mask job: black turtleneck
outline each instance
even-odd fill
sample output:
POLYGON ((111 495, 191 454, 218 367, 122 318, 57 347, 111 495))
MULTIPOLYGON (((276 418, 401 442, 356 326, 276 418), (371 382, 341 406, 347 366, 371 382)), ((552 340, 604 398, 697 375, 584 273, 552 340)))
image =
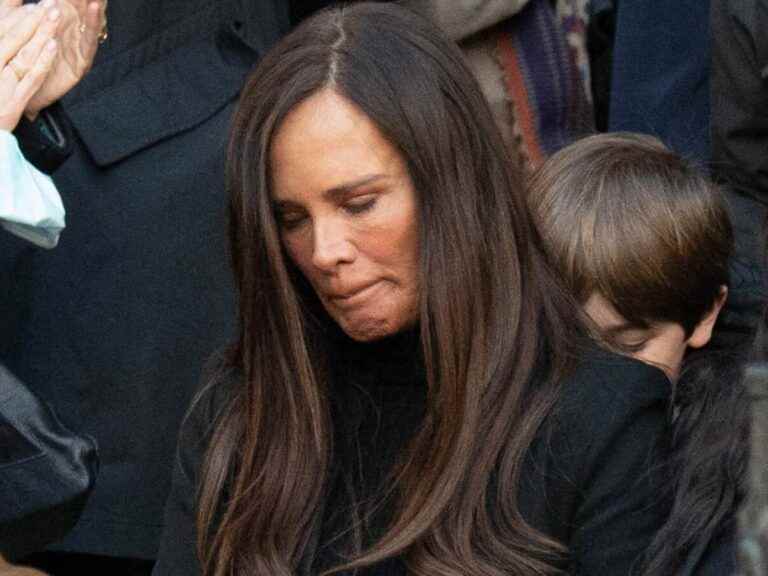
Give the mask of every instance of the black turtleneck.
MULTIPOLYGON (((376 499, 386 485, 389 474, 422 420, 426 396, 426 379, 417 330, 410 330, 375 342, 361 343, 342 336, 336 340, 332 357, 331 413, 334 426, 333 462, 320 539, 312 574, 342 562, 344 553, 354 550, 356 537, 350 527, 359 525, 359 541, 364 546, 373 542, 386 527, 392 507, 376 499)), ((358 571, 359 576, 405 576, 405 569, 398 561, 366 571, 358 571)))

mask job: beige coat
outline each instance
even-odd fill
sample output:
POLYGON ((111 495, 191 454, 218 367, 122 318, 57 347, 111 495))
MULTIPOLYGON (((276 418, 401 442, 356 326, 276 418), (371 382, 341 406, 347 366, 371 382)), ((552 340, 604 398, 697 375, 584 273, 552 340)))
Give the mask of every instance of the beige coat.
POLYGON ((496 34, 489 32, 495 25, 515 15, 527 4, 529 0, 408 0, 405 4, 430 18, 439 25, 448 36, 460 43, 468 64, 475 75, 486 98, 513 160, 521 169, 526 170, 529 164, 521 138, 516 129, 513 106, 509 98, 505 84, 504 72, 499 64, 495 54, 497 39, 496 34))
POLYGON ((429 16, 455 41, 461 41, 478 32, 494 25, 517 13, 527 4, 529 0, 408 0, 405 4, 429 16))

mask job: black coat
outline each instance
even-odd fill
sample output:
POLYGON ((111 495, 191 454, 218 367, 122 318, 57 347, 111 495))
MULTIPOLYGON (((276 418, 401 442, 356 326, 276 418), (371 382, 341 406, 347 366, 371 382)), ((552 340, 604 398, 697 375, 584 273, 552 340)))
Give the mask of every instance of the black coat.
POLYGON ((768 281, 765 263, 765 227, 768 214, 768 110, 768 41, 765 32, 768 21, 768 0, 722 0, 710 3, 712 60, 711 81, 711 126, 712 148, 711 166, 714 176, 725 184, 735 236, 735 256, 731 262, 729 295, 715 330, 711 346, 725 348, 749 346, 763 314, 763 309, 768 298, 768 281))
MULTIPOLYGON (((669 382, 661 371, 628 358, 598 352, 580 364, 562 387, 562 395, 554 412, 540 431, 526 459, 519 494, 519 506, 524 518, 533 526, 568 546, 570 553, 565 566, 568 574, 584 576, 628 576, 665 518, 668 503, 662 496, 666 475, 659 464, 666 454, 669 382)), ((396 339, 390 342, 349 347, 333 364, 342 367, 331 392, 335 432, 333 477, 326 499, 324 521, 310 575, 339 562, 345 538, 333 539, 350 526, 348 507, 350 500, 341 487, 353 485, 360 501, 373 494, 382 481, 423 415, 425 392, 424 372, 400 348, 396 339)), ((201 463, 214 418, 238 386, 236 377, 205 394, 182 428, 172 490, 166 509, 166 526, 153 576, 194 576, 200 573, 195 551, 195 499, 201 463)), ((359 572, 359 576, 405 576, 404 563, 398 559, 359 572)), ((362 528, 367 541, 384 526, 386 510, 362 528)))
POLYGON ((714 171, 741 193, 758 201, 764 206, 768 206, 768 155, 765 150, 768 137, 768 110, 765 103, 768 98, 768 39, 764 33, 768 24, 768 0, 722 0, 711 4, 712 47, 711 114, 712 156, 714 171))
POLYGON ((79 524, 56 549, 109 555, 154 558, 161 528, 163 504, 168 492, 178 427, 207 356, 230 336, 235 316, 226 249, 226 199, 223 180, 223 164, 229 122, 244 75, 288 26, 287 6, 278 0, 130 0, 109 3, 109 39, 100 49, 95 66, 82 83, 62 100, 57 118, 72 128, 72 155, 52 174, 67 211, 67 226, 55 251, 42 251, 7 234, 0 235, 0 358, 39 396, 49 402, 69 428, 94 436, 100 445, 101 473, 79 524))

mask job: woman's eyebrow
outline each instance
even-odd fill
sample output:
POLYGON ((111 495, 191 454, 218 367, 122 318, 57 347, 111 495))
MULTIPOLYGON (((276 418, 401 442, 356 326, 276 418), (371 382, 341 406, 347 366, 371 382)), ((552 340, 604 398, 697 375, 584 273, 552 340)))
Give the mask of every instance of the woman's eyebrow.
MULTIPOLYGON (((388 178, 388 175, 381 173, 366 175, 335 187, 325 190, 322 194, 323 199, 330 202, 339 202, 345 199, 348 194, 358 188, 368 184, 388 178)), ((274 209, 281 210, 294 208, 300 206, 300 204, 289 199, 280 200, 276 198, 272 203, 274 209)))
POLYGON ((338 201, 342 199, 350 192, 360 187, 386 178, 387 175, 379 173, 377 174, 370 174, 329 189, 323 192, 324 199, 331 201, 338 201))

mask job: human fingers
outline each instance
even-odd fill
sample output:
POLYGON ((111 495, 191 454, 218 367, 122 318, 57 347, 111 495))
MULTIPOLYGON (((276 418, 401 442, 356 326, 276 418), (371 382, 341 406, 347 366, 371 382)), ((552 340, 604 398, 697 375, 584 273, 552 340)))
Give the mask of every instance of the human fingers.
POLYGON ((107 0, 64 0, 74 9, 81 25, 81 32, 85 32, 86 28, 96 29, 99 33, 106 23, 106 10, 107 0))
POLYGON ((48 40, 54 37, 60 17, 60 12, 56 7, 54 1, 48 2, 49 9, 48 12, 38 27, 33 36, 12 58, 7 65, 11 67, 19 79, 23 78, 36 62, 44 46, 48 40))
POLYGON ((81 53, 89 67, 92 62, 98 48, 98 44, 106 37, 106 22, 103 8, 106 3, 95 1, 90 1, 87 6, 86 13, 83 25, 83 32, 81 38, 81 53))
POLYGON ((14 10, 0 21, 0 65, 5 66, 10 59, 17 53, 19 49, 31 39, 41 22, 45 13, 42 7, 35 5, 26 5, 14 10))
POLYGON ((9 13, 13 9, 18 7, 22 5, 22 0, 0 0, 0 18, 2 18, 9 13))
POLYGON ((8 65, 0 71, 0 92, 6 93, 0 103, 0 130, 13 131, 30 100, 42 85, 53 66, 58 48, 58 44, 55 39, 48 39, 34 64, 21 80, 14 83, 15 74, 8 65))
POLYGON ((42 8, 37 4, 25 4, 27 5, 15 6, 7 5, 0 7, 0 39, 8 32, 11 31, 26 17, 38 12, 42 8))
POLYGON ((28 71, 18 84, 15 95, 24 111, 29 101, 42 85, 51 69, 54 63, 58 49, 58 42, 52 38, 48 38, 41 47, 34 62, 28 71))
POLYGON ((23 0, 0 0, 0 18, 1 18, 11 11, 14 8, 21 6, 23 0))
POLYGON ((67 2, 73 7, 74 7, 80 19, 82 20, 85 14, 87 4, 88 0, 64 0, 67 2))

